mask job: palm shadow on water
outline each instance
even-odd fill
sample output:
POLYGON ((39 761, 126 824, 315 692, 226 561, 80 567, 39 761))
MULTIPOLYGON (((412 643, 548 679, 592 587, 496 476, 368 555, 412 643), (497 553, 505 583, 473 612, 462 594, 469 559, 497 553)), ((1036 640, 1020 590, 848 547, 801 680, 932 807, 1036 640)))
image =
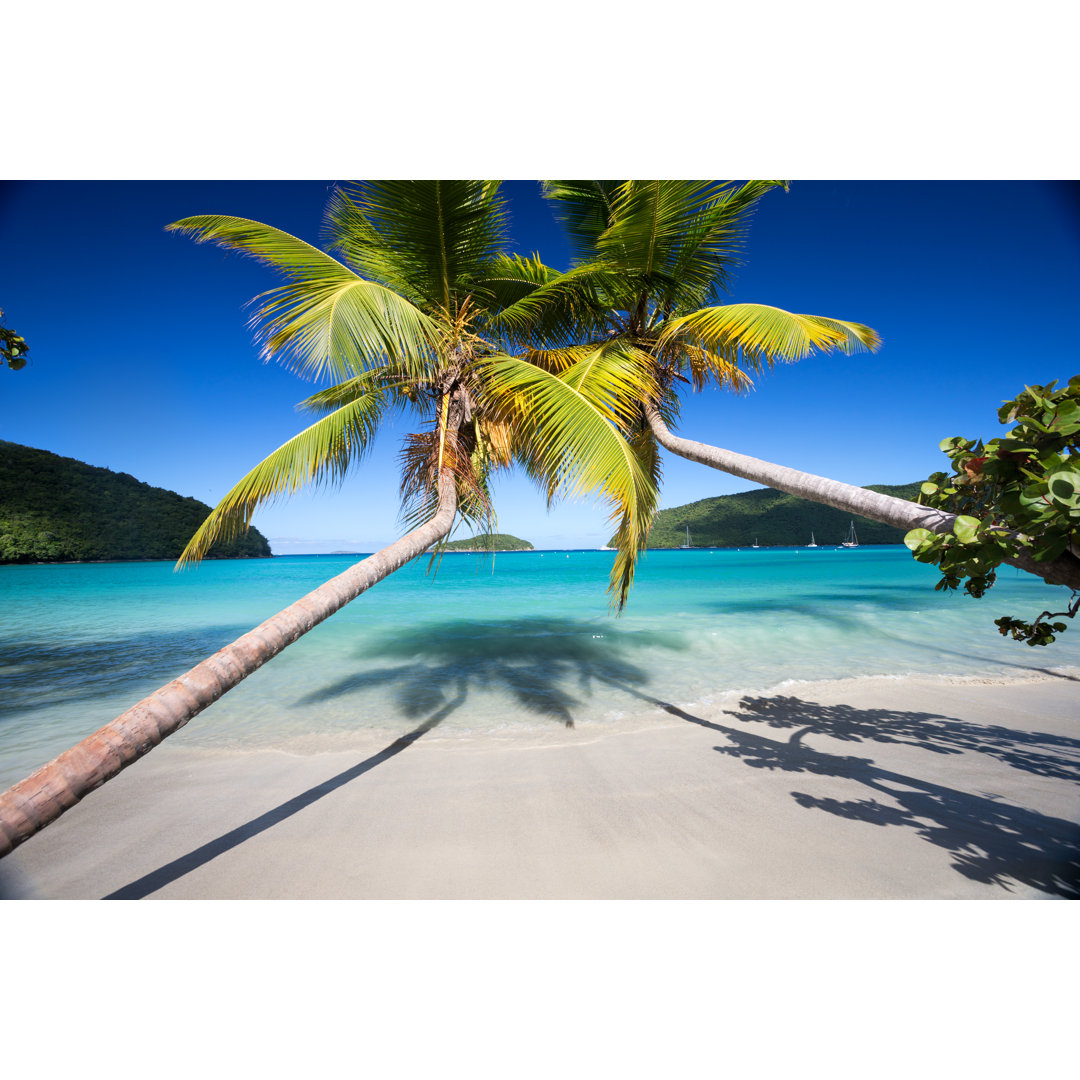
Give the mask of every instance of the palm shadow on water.
POLYGON ((541 617, 525 619, 445 622, 397 635, 362 652, 362 660, 399 660, 408 662, 348 674, 301 698, 296 705, 307 706, 372 690, 396 688, 396 706, 403 717, 414 718, 443 705, 452 689, 463 694, 462 705, 472 691, 498 692, 510 699, 515 712, 524 711, 574 727, 573 709, 591 696, 597 684, 620 687, 644 685, 649 679, 645 671, 624 659, 624 654, 640 648, 665 648, 676 652, 686 647, 680 635, 644 631, 630 632, 613 629, 611 624, 541 617))
POLYGON ((587 697, 595 682, 624 689, 648 682, 647 673, 623 659, 620 653, 643 647, 683 648, 678 635, 619 631, 604 623, 601 634, 594 622, 537 618, 496 621, 480 624, 473 620, 442 623, 395 637, 392 641, 362 651, 366 662, 373 658, 426 658, 421 661, 361 672, 340 678, 301 699, 297 705, 309 705, 378 688, 397 687, 397 708, 403 717, 421 722, 380 752, 107 895, 104 899, 141 899, 292 816, 402 752, 468 702, 470 689, 501 689, 510 693, 517 704, 571 728, 574 723, 571 707, 580 704, 571 687, 587 697))
POLYGON ((792 732, 785 741, 705 720, 664 702, 654 702, 675 716, 722 733, 729 743, 713 749, 750 767, 858 781, 873 793, 869 798, 847 801, 796 791, 790 793, 799 805, 879 827, 903 826, 952 855, 952 867, 965 877, 1010 891, 1024 885, 1061 898, 1080 899, 1080 824, 1007 803, 992 793, 971 793, 878 767, 872 759, 827 753, 806 745, 806 737, 818 735, 845 742, 905 745, 939 755, 982 754, 1034 776, 1080 784, 1080 739, 962 721, 938 714, 820 704, 793 697, 743 697, 734 718, 792 732))

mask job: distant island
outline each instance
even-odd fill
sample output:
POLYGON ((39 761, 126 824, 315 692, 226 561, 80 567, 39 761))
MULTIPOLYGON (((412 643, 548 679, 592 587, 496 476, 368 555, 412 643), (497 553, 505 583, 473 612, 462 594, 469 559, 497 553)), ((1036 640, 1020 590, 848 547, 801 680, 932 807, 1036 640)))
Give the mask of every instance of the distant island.
MULTIPOLYGON (((655 517, 648 541, 649 549, 680 548, 686 546, 689 531, 689 547, 750 547, 756 542, 761 546, 806 546, 812 537, 822 547, 838 546, 847 537, 850 521, 854 521, 860 545, 900 544, 905 531, 772 489, 760 489, 735 494, 714 497, 660 511, 655 517)), ((919 483, 900 485, 867 485, 870 490, 914 501, 919 493, 919 483)))
POLYGON ((488 553, 502 551, 530 551, 535 550, 531 543, 509 534, 495 533, 497 534, 483 534, 466 539, 450 542, 445 545, 445 551, 488 553))
MULTIPOLYGON (((135 477, 0 439, 0 564, 51 562, 175 560, 212 509, 201 501, 138 481, 135 477)), ((234 541, 216 543, 207 558, 272 557, 266 537, 252 527, 234 541)))

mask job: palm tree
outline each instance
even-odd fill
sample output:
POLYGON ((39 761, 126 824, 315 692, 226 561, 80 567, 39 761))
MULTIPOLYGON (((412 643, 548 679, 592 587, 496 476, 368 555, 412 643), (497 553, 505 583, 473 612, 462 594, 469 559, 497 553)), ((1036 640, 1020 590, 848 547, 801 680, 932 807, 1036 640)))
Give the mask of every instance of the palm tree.
MULTIPOLYGON (((956 519, 952 514, 681 437, 670 429, 678 414, 678 392, 689 383, 696 392, 708 386, 738 390, 750 386, 750 375, 781 361, 797 361, 813 352, 877 350, 882 343, 876 331, 855 322, 793 313, 758 303, 716 303, 727 285, 752 213, 763 195, 783 182, 651 181, 547 181, 544 189, 564 220, 576 262, 562 287, 573 287, 592 308, 591 340, 621 354, 624 364, 638 375, 640 408, 628 435, 645 458, 650 438, 674 454, 751 481, 906 530, 921 528, 940 533, 951 531, 956 519)), ((1005 561, 1054 583, 1080 588, 1080 560, 1067 556, 1039 563, 1023 552, 1005 561)), ((653 449, 653 478, 659 480, 659 460, 653 449)))
POLYGON ((371 444, 381 421, 393 409, 419 421, 403 449, 403 518, 411 530, 392 544, 335 577, 137 704, 0 797, 0 855, 6 853, 149 750, 310 629, 402 565, 441 544, 458 518, 495 530, 488 483, 493 472, 519 462, 551 498, 594 493, 609 501, 620 539, 609 590, 621 610, 658 497, 650 476, 616 428, 628 424, 632 386, 614 365, 569 363, 556 372, 515 354, 568 334, 576 317, 573 293, 550 287, 558 276, 538 261, 503 254, 505 207, 495 181, 367 182, 334 190, 325 213, 327 252, 272 227, 236 217, 198 216, 174 223, 169 229, 255 257, 285 275, 286 284, 263 295, 254 323, 266 358, 285 362, 305 376, 331 375, 335 382, 301 404, 320 418, 266 457, 230 490, 188 543, 177 565, 199 561, 217 537, 229 537, 248 527, 257 506, 308 485, 339 481, 371 444))

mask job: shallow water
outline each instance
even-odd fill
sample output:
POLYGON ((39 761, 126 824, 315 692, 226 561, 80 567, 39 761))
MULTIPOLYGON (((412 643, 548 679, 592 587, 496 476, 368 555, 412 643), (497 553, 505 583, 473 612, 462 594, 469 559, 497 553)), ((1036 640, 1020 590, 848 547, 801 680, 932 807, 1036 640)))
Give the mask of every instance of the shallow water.
MULTIPOLYGON (((915 562, 903 547, 657 551, 644 556, 626 613, 612 618, 605 590, 613 553, 577 551, 445 556, 435 577, 428 576, 426 559, 407 566, 322 624, 187 725, 174 739, 202 747, 320 749, 361 730, 399 733, 433 720, 444 735, 566 725, 595 725, 654 709, 657 700, 687 707, 736 691, 765 690, 787 681, 871 675, 927 674, 996 677, 1080 666, 1080 626, 1044 650, 1001 638, 992 620, 1003 614, 1032 616, 1068 595, 1007 567, 983 601, 935 592, 936 571, 915 562)), ((263 560, 215 561, 178 575, 167 562, 0 567, 0 789, 12 784, 158 687, 354 562, 357 556, 300 556, 263 560)))

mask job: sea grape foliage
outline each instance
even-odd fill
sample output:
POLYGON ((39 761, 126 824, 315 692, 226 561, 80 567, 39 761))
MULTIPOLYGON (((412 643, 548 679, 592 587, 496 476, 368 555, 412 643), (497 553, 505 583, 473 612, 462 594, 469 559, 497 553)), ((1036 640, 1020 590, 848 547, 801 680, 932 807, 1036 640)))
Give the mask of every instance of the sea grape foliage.
POLYGON ((0 363, 5 364, 10 370, 19 370, 26 366, 29 348, 24 338, 13 330, 3 325, 3 310, 0 308, 0 363))
MULTIPOLYGON (((921 528, 908 531, 904 541, 917 560, 938 565, 943 576, 934 588, 953 591, 962 584, 969 595, 979 598, 996 582, 996 569, 1004 559, 1025 550, 1037 563, 1070 556, 1080 558, 1080 378, 1077 374, 1060 390, 1053 381, 1045 386, 1029 386, 1013 400, 1004 403, 998 413, 1000 422, 1016 424, 1006 435, 986 443, 952 436, 939 444, 952 463, 953 473, 936 472, 922 484, 919 502, 958 514, 952 532, 937 534, 921 528)), ((1074 617, 1080 609, 1080 591, 1074 591, 1063 612, 1044 611, 1032 621, 1007 616, 994 620, 1000 632, 1032 646, 1050 644, 1068 625, 1059 619, 1074 617)))

